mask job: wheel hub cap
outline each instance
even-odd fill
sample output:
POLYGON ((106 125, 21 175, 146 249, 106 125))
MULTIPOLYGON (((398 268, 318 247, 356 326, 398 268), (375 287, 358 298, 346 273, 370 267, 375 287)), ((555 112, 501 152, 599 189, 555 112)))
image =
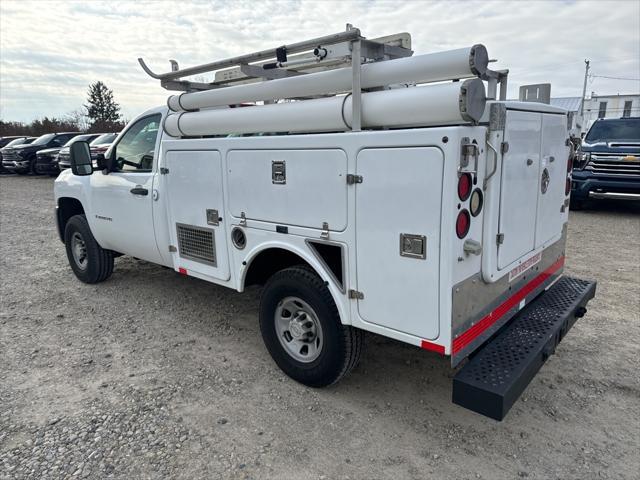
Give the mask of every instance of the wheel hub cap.
POLYGON ((295 297, 287 297, 279 303, 275 313, 275 326, 280 343, 288 354, 297 360, 306 363, 314 361, 320 355, 322 346, 322 330, 317 315, 311 306, 299 298, 295 297))
POLYGON ((85 269, 87 265, 87 256, 86 245, 84 240, 80 234, 77 232, 73 234, 71 241, 71 251, 75 262, 78 267, 82 269, 85 269))

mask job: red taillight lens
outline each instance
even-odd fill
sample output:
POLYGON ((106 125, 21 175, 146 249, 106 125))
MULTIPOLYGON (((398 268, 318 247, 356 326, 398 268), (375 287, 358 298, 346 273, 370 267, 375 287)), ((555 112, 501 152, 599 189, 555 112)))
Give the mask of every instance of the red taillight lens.
POLYGON ((570 173, 572 172, 573 168, 573 157, 571 156, 570 155, 567 164, 567 172, 570 173))
POLYGON ((571 190, 571 187, 572 183, 570 178, 568 178, 566 179, 565 190, 565 195, 569 195, 571 190))
POLYGON ((470 228, 470 220, 471 220, 469 212, 465 208, 459 212, 456 221, 456 233, 459 239, 464 238, 467 234, 470 228))
POLYGON ((467 173, 463 173, 459 178, 458 185, 458 195, 461 201, 464 201, 468 199, 471 193, 472 187, 472 179, 471 174, 467 173))

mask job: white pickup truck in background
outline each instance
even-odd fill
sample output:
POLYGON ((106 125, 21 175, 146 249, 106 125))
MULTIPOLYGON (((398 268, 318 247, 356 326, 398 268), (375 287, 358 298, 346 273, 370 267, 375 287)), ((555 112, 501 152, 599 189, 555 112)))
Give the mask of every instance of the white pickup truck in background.
POLYGON ((102 282, 112 274, 115 256, 124 254, 172 268, 178 272, 241 291, 249 284, 264 284, 260 308, 260 327, 267 349, 281 369, 298 382, 317 387, 333 384, 357 364, 365 330, 450 356, 453 367, 469 359, 454 379, 453 398, 456 403, 501 420, 594 295, 596 283, 562 277, 571 182, 571 163, 566 111, 544 104, 505 101, 506 71, 488 70, 488 55, 483 45, 413 57, 407 33, 368 41, 353 27, 345 32, 188 69, 156 74, 143 67, 166 87, 186 92, 132 120, 95 167, 86 144, 79 142, 71 148, 71 169, 63 171, 54 184, 58 226, 74 274, 85 283, 102 282), (216 80, 210 84, 190 82, 183 77, 216 71, 216 80))

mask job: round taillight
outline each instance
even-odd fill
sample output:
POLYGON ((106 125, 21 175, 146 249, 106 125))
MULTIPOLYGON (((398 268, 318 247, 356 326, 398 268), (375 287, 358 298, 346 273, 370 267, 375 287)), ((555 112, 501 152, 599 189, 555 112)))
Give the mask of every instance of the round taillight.
POLYGON ((461 239, 465 237, 469 231, 470 227, 471 218, 469 213, 466 209, 462 209, 459 213, 456 220, 456 232, 457 236, 461 239))
POLYGON ((566 179, 565 190, 565 195, 569 195, 571 190, 571 185, 572 183, 570 178, 568 178, 566 179))
POLYGON ((483 196, 482 191, 477 187, 473 192, 471 196, 469 207, 471 215, 475 217, 479 214, 482 208, 483 204, 483 196))
POLYGON ((571 154, 568 159, 567 166, 567 172, 570 173, 572 172, 573 168, 573 157, 571 154))
POLYGON ((464 173, 460 175, 458 183, 458 195, 461 201, 464 201, 468 199, 471 193, 472 187, 472 178, 470 173, 464 173))

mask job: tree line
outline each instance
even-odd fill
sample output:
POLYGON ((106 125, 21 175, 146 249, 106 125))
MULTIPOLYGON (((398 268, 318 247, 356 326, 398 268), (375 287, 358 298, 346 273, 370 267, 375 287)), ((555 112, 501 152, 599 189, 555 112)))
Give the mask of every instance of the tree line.
POLYGON ((89 86, 87 97, 87 103, 80 109, 71 112, 60 118, 47 116, 34 120, 30 123, 0 120, 0 136, 15 136, 19 135, 32 136, 38 136, 48 133, 71 131, 77 131, 89 133, 108 132, 118 132, 124 128, 126 121, 121 117, 119 104, 115 101, 112 90, 107 87, 103 82, 97 81, 89 86))

